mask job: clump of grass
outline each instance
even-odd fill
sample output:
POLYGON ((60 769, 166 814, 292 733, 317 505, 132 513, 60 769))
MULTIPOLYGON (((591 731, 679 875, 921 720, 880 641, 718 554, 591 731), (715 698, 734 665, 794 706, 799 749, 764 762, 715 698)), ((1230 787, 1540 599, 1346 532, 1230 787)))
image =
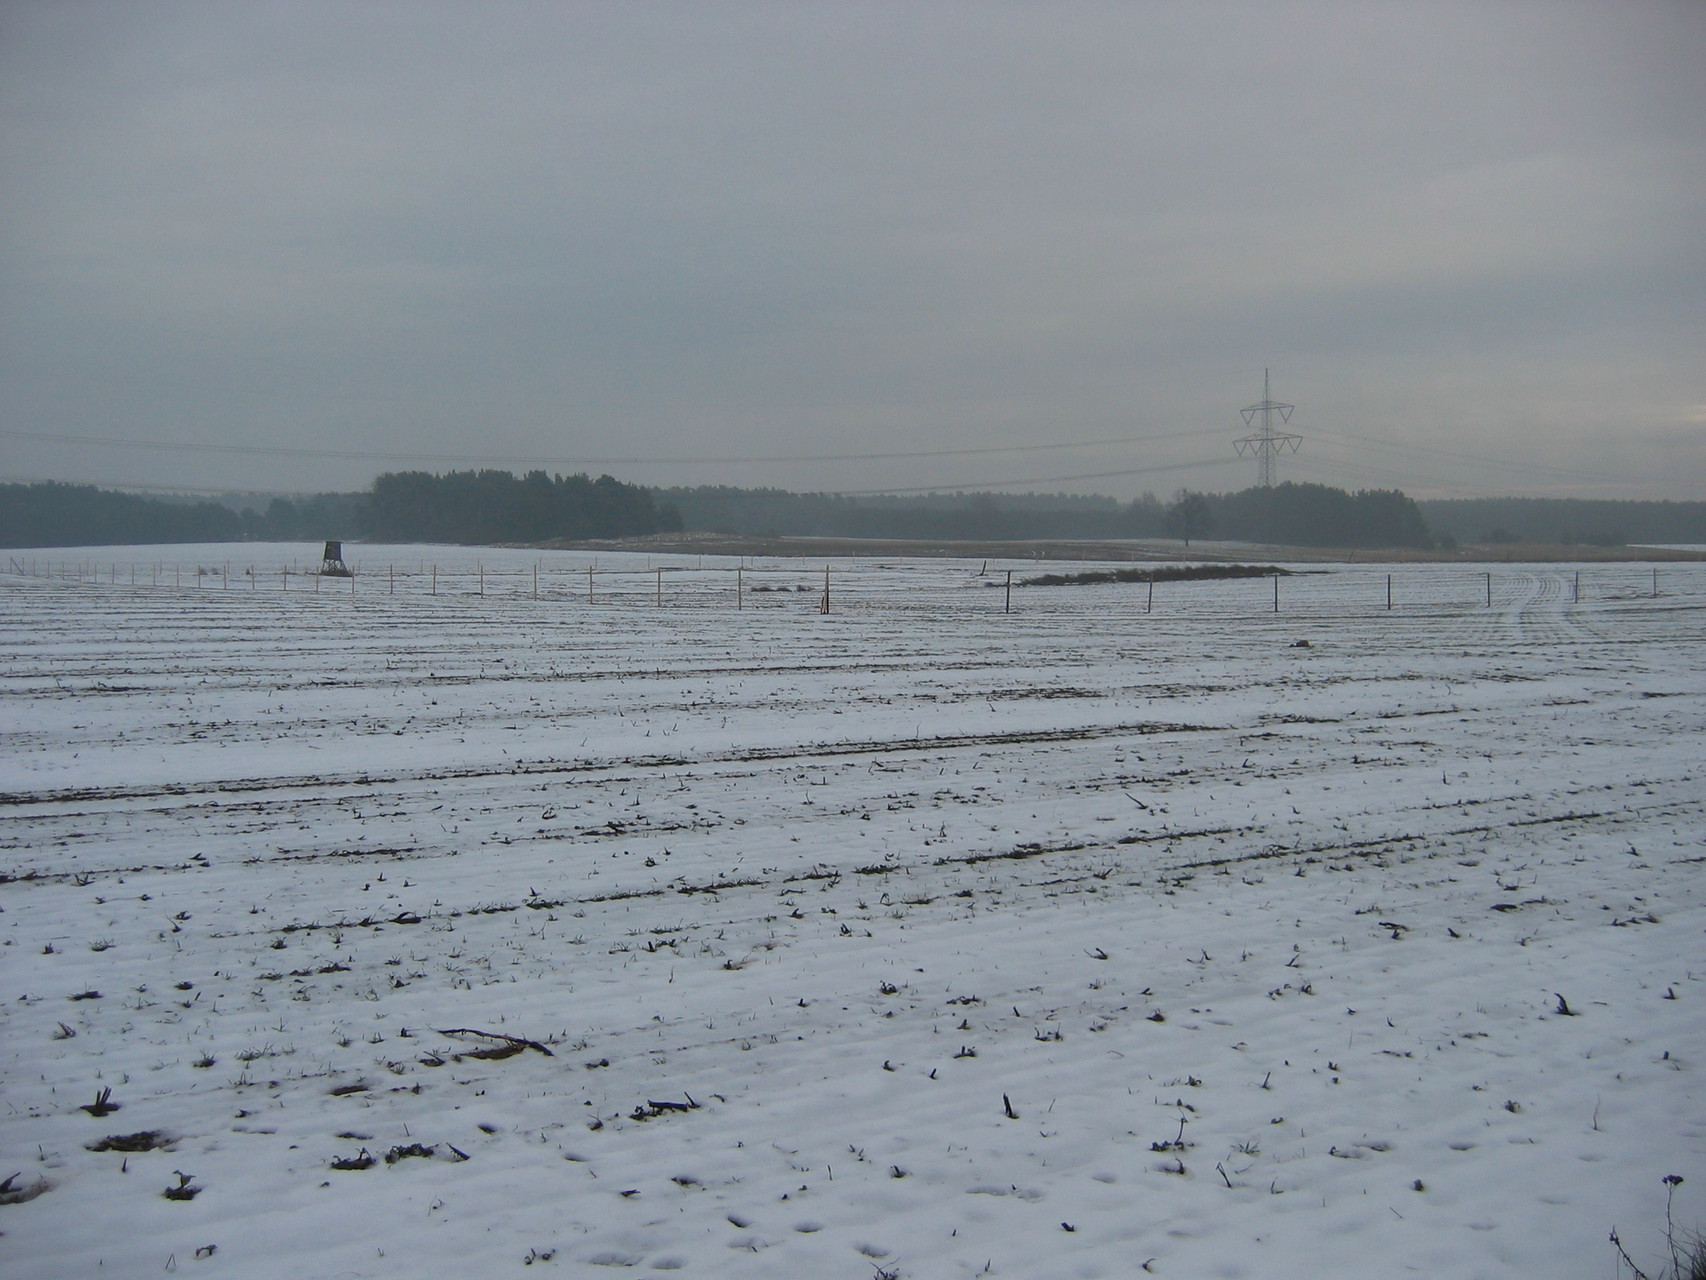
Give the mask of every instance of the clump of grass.
POLYGON ((1207 564, 1191 566, 1169 566, 1141 569, 1129 569, 1061 574, 1050 573, 1018 581, 1014 585, 1029 586, 1088 585, 1110 583, 1137 583, 1284 576, 1289 576, 1289 571, 1272 565, 1207 564))
POLYGON ((110 1087, 104 1087, 98 1091, 93 1103, 84 1105, 79 1108, 94 1117, 100 1118, 120 1109, 121 1105, 111 1101, 112 1091, 110 1087))
POLYGON ((1617 1252, 1619 1263, 1618 1275, 1622 1276, 1622 1268, 1627 1267, 1635 1280, 1706 1280, 1706 1238, 1698 1234, 1679 1233, 1674 1222, 1673 1208, 1675 1191, 1685 1181, 1681 1175, 1671 1174, 1661 1179, 1667 1188, 1665 1223, 1665 1239, 1670 1259, 1669 1267, 1655 1275, 1650 1275, 1637 1266, 1624 1247, 1615 1228, 1611 1230, 1609 1238, 1617 1252))
POLYGON ((12 1174, 0 1181, 0 1205, 8 1205, 25 1203, 38 1197, 52 1188, 52 1184, 44 1178, 38 1176, 31 1182, 18 1186, 16 1181, 24 1175, 20 1172, 12 1174))
POLYGON ((92 1143, 86 1144, 86 1149, 93 1152, 116 1151, 126 1153, 136 1153, 171 1147, 173 1139, 159 1130, 147 1130, 130 1134, 110 1135, 92 1143))

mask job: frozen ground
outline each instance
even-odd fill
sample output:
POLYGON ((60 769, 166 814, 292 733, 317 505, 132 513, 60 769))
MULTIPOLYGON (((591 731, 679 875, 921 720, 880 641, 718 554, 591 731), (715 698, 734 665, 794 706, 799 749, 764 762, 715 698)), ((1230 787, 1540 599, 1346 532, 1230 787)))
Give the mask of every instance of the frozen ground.
POLYGON ((822 566, 745 562, 737 612, 734 562, 601 556, 589 607, 584 558, 553 556, 534 600, 530 553, 361 548, 357 589, 271 575, 308 549, 235 547, 137 553, 47 553, 26 567, 99 566, 100 578, 0 576, 0 1179, 0 1272, 8 1276, 455 1277, 520 1271, 580 1277, 1614 1277, 1611 1228, 1649 1274, 1662 1269, 1666 1174, 1682 1227, 1706 1225, 1706 911, 1702 910, 1705 566, 1624 568, 1556 566, 1496 567, 1490 609, 1481 573, 1441 566, 1387 568, 1354 566, 1282 581, 1201 584, 1105 587, 1000 591, 1008 563, 838 561, 829 616, 817 612, 822 566))

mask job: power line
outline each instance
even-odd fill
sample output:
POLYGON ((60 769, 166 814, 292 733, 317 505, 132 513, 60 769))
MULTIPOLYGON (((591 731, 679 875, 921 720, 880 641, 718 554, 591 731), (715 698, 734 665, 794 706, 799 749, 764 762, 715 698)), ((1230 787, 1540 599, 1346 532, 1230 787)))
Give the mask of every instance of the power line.
POLYGON ((1200 437, 1203 433, 1194 431, 1024 445, 988 446, 922 451, 899 451, 838 454, 587 457, 575 459, 530 455, 422 453, 156 441, 0 429, 0 437, 49 442, 186 452, 211 452, 249 455, 360 460, 467 463, 539 464, 571 468, 596 465, 685 464, 766 464, 900 460, 1034 452, 1170 441, 1200 437))
MULTIPOLYGON (((1026 445, 984 446, 955 449, 834 454, 553 459, 501 455, 433 454, 220 444, 207 445, 0 429, 0 438, 185 452, 213 452, 267 456, 459 463, 542 463, 571 469, 600 464, 735 464, 881 461, 1031 453, 1204 438, 1204 432, 1192 431, 1026 445)), ((1353 433, 1315 430, 1312 437, 1358 450, 1372 448, 1407 459, 1406 470, 1333 457, 1329 447, 1326 466, 1300 461, 1306 473, 1326 476, 1334 471, 1400 485, 1421 482, 1480 493, 1495 492, 1487 484, 1439 477, 1439 464, 1467 464, 1535 478, 1649 488, 1674 483, 1663 479, 1638 479, 1532 461, 1515 461, 1467 451, 1387 441, 1353 433)), ((953 492, 1106 479, 1219 465, 1220 459, 1186 463, 1021 479, 854 490, 818 490, 853 496, 932 492, 953 492)), ((107 488, 221 496, 278 495, 290 497, 309 496, 306 492, 263 488, 149 484, 123 481, 78 481, 107 488)), ((1289 407, 1265 398, 1245 411, 1252 418, 1264 409, 1286 421, 1289 407)), ((9 483, 55 482, 34 477, 7 477, 9 483)), ((1257 434, 1238 443, 1258 448, 1263 437, 1257 434)), ((1301 438, 1273 432, 1275 442, 1301 438)))
POLYGON ((1499 496, 1502 491, 1492 487, 1409 471, 1401 472, 1390 469, 1348 462, 1328 456, 1324 458, 1318 453, 1312 458, 1299 460, 1295 465, 1298 469, 1327 483, 1342 484, 1347 476, 1364 482, 1384 484, 1407 492, 1420 484, 1433 488, 1443 487, 1467 492, 1480 496, 1499 496))
MULTIPOLYGON (((932 492, 943 493, 1121 477, 1227 465, 1230 461, 1221 457, 1192 462, 1041 478, 1029 478, 961 484, 897 487, 862 490, 819 490, 832 496, 850 497, 932 492)), ((72 482, 34 477, 0 476, 0 483, 70 483, 122 490, 135 490, 192 495, 235 497, 265 496, 270 497, 305 498, 317 496, 314 492, 219 488, 200 486, 180 486, 110 481, 78 481, 72 482)))
MULTIPOLYGON (((1408 467, 1404 471, 1344 460, 1329 452, 1325 458, 1317 453, 1314 460, 1302 459, 1295 465, 1306 473, 1331 483, 1341 483, 1347 477, 1384 483, 1411 493, 1420 488, 1479 497, 1512 497, 1511 483, 1483 483, 1442 476, 1436 469, 1408 467)), ((1562 496, 1588 496, 1572 490, 1581 490, 1583 479, 1597 486, 1609 486, 1621 489, 1660 490, 1680 482, 1665 478, 1635 478, 1608 476, 1601 473, 1573 472, 1558 467, 1564 478, 1550 483, 1527 483, 1520 486, 1528 493, 1538 495, 1562 488, 1562 496)), ((1522 464, 1507 463, 1502 465, 1515 468, 1522 464)), ((1483 465, 1490 465, 1496 460, 1486 459, 1483 465)))
POLYGON ((0 476, 0 483, 23 484, 60 484, 128 491, 141 491, 219 497, 264 497, 307 498, 318 496, 318 491, 283 490, 268 488, 227 488, 204 486, 169 485, 124 481, 88 480, 67 481, 56 477, 14 476, 0 476))
POLYGON ((1074 482, 1084 480, 1111 478, 1229 465, 1229 459, 1213 458, 1191 462, 1063 476, 995 481, 955 485, 935 485, 858 490, 829 491, 834 496, 855 497, 927 492, 942 493, 1031 485, 1074 482))
POLYGON ((1402 454, 1416 454, 1451 461, 1472 463, 1478 466, 1492 466, 1509 470, 1549 472, 1566 478, 1599 481, 1608 479, 1604 473, 1522 460, 1518 461, 1460 451, 1420 445, 1405 445, 1344 432, 1338 434, 1317 430, 1316 434, 1325 438, 1383 449, 1402 454))

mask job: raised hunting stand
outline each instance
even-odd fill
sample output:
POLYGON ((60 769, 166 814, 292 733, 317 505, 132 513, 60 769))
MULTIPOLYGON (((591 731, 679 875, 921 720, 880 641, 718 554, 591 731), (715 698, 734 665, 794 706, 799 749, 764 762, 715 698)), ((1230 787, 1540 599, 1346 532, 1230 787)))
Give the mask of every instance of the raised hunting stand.
POLYGON ((321 577, 353 578, 353 573, 343 560, 341 542, 328 540, 324 545, 323 560, 318 572, 321 577))

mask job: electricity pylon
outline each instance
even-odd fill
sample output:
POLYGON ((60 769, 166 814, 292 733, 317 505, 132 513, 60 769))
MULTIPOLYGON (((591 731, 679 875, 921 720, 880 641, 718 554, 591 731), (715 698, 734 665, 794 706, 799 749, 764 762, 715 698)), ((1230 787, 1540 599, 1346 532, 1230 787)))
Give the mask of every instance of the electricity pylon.
POLYGON ((1296 406, 1272 400, 1269 394, 1268 370, 1264 368, 1264 394, 1261 402, 1243 409, 1241 414, 1248 428, 1260 416, 1261 429, 1234 442, 1239 457, 1256 457, 1258 464, 1258 487, 1269 488, 1274 484, 1274 461, 1277 454, 1288 451, 1294 453, 1298 451, 1302 436, 1274 431, 1274 418, 1277 413, 1281 426, 1287 423, 1296 406))

